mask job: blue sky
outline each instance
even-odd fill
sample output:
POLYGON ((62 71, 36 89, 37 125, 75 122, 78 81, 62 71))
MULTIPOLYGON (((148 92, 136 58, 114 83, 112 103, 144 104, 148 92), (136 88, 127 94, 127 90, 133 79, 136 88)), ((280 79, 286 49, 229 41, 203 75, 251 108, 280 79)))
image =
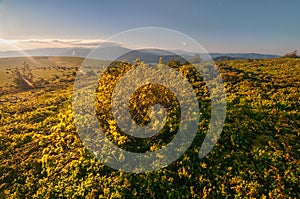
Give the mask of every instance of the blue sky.
POLYGON ((255 0, 251 1, 233 0, 180 1, 176 0, 172 1, 155 0, 147 1, 137 0, 118 1, 110 0, 97 1, 55 0, 0 0, 0 46, 0 51, 7 50, 9 45, 5 45, 3 41, 12 41, 21 48, 34 48, 46 46, 45 41, 59 40, 63 41, 76 40, 96 41, 105 39, 110 36, 129 29, 150 26, 160 27, 173 29, 183 33, 195 39, 209 52, 251 52, 281 54, 294 50, 300 50, 300 1, 294 0, 287 1, 267 0, 261 1, 255 0), (34 44, 19 44, 22 40, 27 40, 34 44))

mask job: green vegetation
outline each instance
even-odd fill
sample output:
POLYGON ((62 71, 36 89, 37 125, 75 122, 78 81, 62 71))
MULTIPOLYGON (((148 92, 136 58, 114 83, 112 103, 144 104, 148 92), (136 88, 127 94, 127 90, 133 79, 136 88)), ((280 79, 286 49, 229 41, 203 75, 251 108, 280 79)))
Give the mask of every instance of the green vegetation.
MULTIPOLYGON (((175 162, 167 167, 156 171, 143 174, 132 174, 113 170, 95 159, 80 141, 72 117, 71 96, 77 68, 83 60, 79 58, 50 58, 44 57, 25 61, 30 65, 33 75, 33 82, 37 82, 43 77, 43 85, 29 90, 23 90, 14 85, 12 70, 24 62, 24 58, 0 59, 0 73, 4 78, 1 82, 0 109, 0 198, 227 198, 299 198, 300 170, 299 144, 300 128, 300 60, 291 58, 221 61, 216 63, 224 80, 228 100, 226 121, 221 137, 213 150, 203 159, 198 159, 198 152, 206 131, 209 118, 209 96, 205 85, 190 66, 178 66, 177 62, 168 63, 184 75, 197 91, 202 114, 198 133, 193 144, 186 153, 175 162)), ((169 141, 168 135, 172 132, 167 126, 164 133, 152 140, 132 140, 116 130, 111 133, 111 139, 115 144, 127 149, 139 147, 139 151, 150 151, 159 148, 169 141)), ((147 119, 134 114, 138 111, 144 117, 143 106, 147 108, 151 103, 138 107, 133 100, 133 117, 142 123, 148 123, 147 119)), ((113 68, 107 73, 113 81, 122 74, 120 69, 128 69, 132 66, 126 63, 125 66, 113 68)), ((168 105, 169 101, 156 98, 153 92, 164 88, 154 86, 148 96, 153 101, 161 100, 168 105)), ((98 74, 91 66, 88 76, 98 74)), ((145 99, 137 92, 133 99, 145 99)), ((108 110, 97 109, 99 114, 108 110)), ((142 87, 141 93, 150 88, 142 87)), ((108 122, 108 128, 113 129, 110 125, 115 125, 108 122)), ((104 103, 99 99, 96 103, 104 103)))

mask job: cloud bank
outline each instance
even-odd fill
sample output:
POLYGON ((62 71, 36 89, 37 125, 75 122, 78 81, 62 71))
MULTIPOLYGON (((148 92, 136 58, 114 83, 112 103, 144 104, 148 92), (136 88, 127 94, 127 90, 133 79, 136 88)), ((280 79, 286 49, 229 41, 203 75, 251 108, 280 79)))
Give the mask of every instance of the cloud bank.
POLYGON ((104 40, 95 40, 73 39, 36 39, 14 40, 6 40, 2 39, 0 42, 0 51, 6 51, 19 49, 26 50, 30 49, 47 48, 94 48, 101 44, 101 46, 105 47, 112 46, 122 46, 121 44, 112 42, 107 42, 104 40))

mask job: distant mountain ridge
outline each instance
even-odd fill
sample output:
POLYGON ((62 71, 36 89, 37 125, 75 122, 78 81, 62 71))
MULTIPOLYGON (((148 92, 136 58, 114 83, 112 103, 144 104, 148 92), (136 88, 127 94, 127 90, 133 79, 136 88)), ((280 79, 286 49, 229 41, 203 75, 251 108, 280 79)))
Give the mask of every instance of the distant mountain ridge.
POLYGON ((279 55, 269 54, 250 53, 210 53, 208 54, 212 57, 211 58, 223 57, 225 56, 230 58, 241 59, 247 58, 250 59, 255 59, 272 58, 276 58, 280 57, 279 55))
MULTIPOLYGON (((120 56, 133 51, 135 52, 130 54, 131 58, 129 59, 136 59, 133 57, 139 57, 146 62, 150 62, 156 60, 161 56, 167 58, 168 60, 174 58, 178 58, 180 55, 186 59, 192 58, 196 53, 192 52, 188 52, 180 50, 167 50, 169 51, 153 50, 149 51, 145 50, 140 51, 138 50, 133 50, 119 46, 112 46, 108 47, 105 47, 93 49, 94 48, 47 48, 33 49, 21 51, 10 51, 0 52, 0 58, 11 57, 37 56, 68 56, 81 57, 85 58, 93 51, 91 58, 102 60, 116 60, 120 56)), ((281 56, 277 55, 271 54, 249 53, 209 53, 209 56, 214 60, 237 59, 254 59, 273 58, 277 58, 281 56)), ((208 59, 207 54, 200 54, 202 59, 208 59)))

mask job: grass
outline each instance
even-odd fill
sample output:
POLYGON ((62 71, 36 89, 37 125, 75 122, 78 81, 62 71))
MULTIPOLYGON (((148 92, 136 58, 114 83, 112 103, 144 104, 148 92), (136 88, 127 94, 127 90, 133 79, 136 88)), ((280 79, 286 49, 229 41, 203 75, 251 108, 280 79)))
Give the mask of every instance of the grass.
POLYGON ((83 58, 71 57, 17 57, 15 58, 0 58, 0 74, 1 76, 0 87, 12 85, 13 84, 12 80, 13 76, 10 70, 12 70, 17 67, 21 67, 25 61, 29 66, 30 66, 34 75, 35 79, 43 78, 44 79, 50 79, 55 77, 56 76, 61 76, 65 74, 64 72, 54 67, 57 66, 63 66, 67 68, 65 69, 70 71, 75 69, 75 67, 79 67, 83 61, 84 59, 83 58), (41 68, 46 67, 46 70, 41 68))

